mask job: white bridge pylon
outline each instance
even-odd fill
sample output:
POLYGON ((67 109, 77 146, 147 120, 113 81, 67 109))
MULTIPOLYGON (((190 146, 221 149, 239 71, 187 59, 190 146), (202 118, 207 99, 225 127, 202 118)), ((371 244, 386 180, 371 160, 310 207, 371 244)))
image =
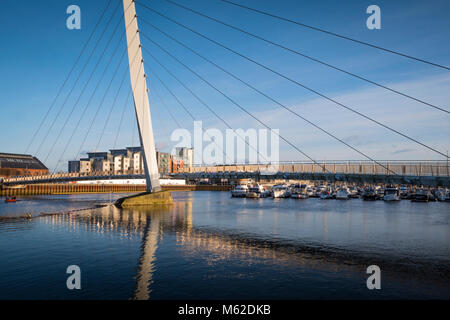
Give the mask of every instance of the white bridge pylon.
POLYGON ((159 176, 156 158, 155 144, 151 119, 150 106, 148 98, 148 88, 146 82, 146 74, 145 74, 138 26, 137 22, 135 4, 133 0, 123 0, 125 25, 126 31, 127 44, 129 61, 130 79, 134 101, 136 115, 140 140, 143 151, 143 158, 147 188, 147 192, 155 192, 161 190, 159 182, 159 176), (137 63, 133 63, 133 59, 137 63))

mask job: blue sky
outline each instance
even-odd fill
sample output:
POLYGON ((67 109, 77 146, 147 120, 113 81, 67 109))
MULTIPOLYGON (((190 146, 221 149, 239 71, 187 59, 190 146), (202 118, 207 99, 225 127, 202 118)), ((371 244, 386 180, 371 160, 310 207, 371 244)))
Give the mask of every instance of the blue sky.
MULTIPOLYGON (((67 1, 58 0, 22 1, 0 1, 0 36, 2 43, 0 54, 0 152, 23 153, 105 6, 106 0, 89 1, 85 0, 67 1), (67 30, 66 25, 66 9, 71 3, 81 7, 82 30, 67 30)), ((111 24, 65 106, 60 113, 56 125, 44 141, 44 137, 95 43, 91 42, 41 131, 28 152, 36 155, 52 169, 60 158, 59 169, 65 169, 65 162, 78 156, 77 151, 94 151, 100 139, 100 150, 112 149, 123 109, 124 117, 116 148, 138 143, 132 102, 125 103, 130 85, 127 77, 101 141, 100 135, 128 61, 118 59, 126 48, 120 36, 124 28, 123 21, 113 35, 113 27, 120 20, 120 13, 116 12, 111 24), (78 104, 74 104, 110 36, 113 40, 78 104), (116 44, 118 49, 90 105, 88 101, 116 44), (120 70, 95 119, 94 116, 117 64, 120 70), (92 121, 94 125, 85 143, 83 138, 92 121), (86 106, 88 110, 76 129, 76 124, 86 106), (63 152, 73 132, 73 137, 67 151, 63 152), (62 130, 62 124, 67 120, 69 125, 62 130)), ((162 0, 140 0, 145 4, 306 85, 326 94, 443 152, 449 150, 450 116, 257 40, 178 8, 162 0)), ((275 1, 235 0, 244 4, 325 29, 445 65, 450 65, 450 21, 448 17, 449 1, 305 1, 283 0, 275 1), (381 7, 381 30, 367 30, 366 25, 366 7, 375 3, 381 7)), ((182 4, 309 55, 450 110, 450 72, 243 10, 215 0, 178 0, 182 4)), ((225 68, 376 159, 444 159, 438 155, 331 103, 161 18, 137 4, 138 14, 225 68)), ((138 20, 141 30, 264 121, 315 159, 361 159, 361 156, 255 93, 138 20)), ((262 128, 259 124, 223 98, 146 39, 142 38, 142 44, 235 128, 262 128)), ((150 89, 159 93, 177 118, 182 127, 192 130, 193 122, 148 69, 153 69, 206 127, 214 127, 225 130, 225 126, 186 91, 144 52, 150 89)), ((170 151, 169 135, 177 126, 168 115, 157 96, 150 95, 157 146, 164 151, 170 151)), ((280 160, 305 160, 303 156, 283 142, 280 146, 280 160)), ((119 1, 114 0, 94 37, 96 41, 119 1)))

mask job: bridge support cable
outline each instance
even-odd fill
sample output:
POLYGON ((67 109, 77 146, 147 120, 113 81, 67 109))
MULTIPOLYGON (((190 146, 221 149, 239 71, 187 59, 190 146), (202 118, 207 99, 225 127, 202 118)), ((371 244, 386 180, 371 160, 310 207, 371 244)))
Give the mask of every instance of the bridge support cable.
MULTIPOLYGON (((163 112, 165 109, 166 113, 168 109, 162 103, 163 107, 162 109, 161 107, 161 103, 156 103, 156 100, 153 95, 149 95, 149 99, 153 106, 152 112, 153 111, 155 115, 156 121, 162 124, 164 121, 163 112)), ((168 127, 164 125, 162 125, 162 130, 165 137, 164 143, 166 143, 168 148, 171 148, 172 143, 171 142, 170 136, 168 131, 168 127)), ((151 84, 149 88, 154 94, 156 92, 154 86, 152 88, 151 84)), ((177 125, 174 121, 175 125, 175 130, 177 127, 177 125)), ((159 102, 163 101, 160 98, 159 102)), ((173 122, 173 117, 172 120, 173 122)))
MULTIPOLYGON (((91 121, 89 128, 84 137, 82 145, 81 145, 75 158, 76 159, 80 154, 86 140, 93 126, 106 97, 117 74, 120 66, 124 57, 128 50, 125 50, 120 58, 120 61, 116 68, 105 92, 93 118, 91 121)), ((120 84, 114 96, 113 102, 111 105, 101 133, 99 137, 99 140, 94 150, 98 150, 99 145, 111 116, 113 110, 117 102, 118 97, 127 77, 126 77, 129 71, 129 67, 127 65, 123 74, 121 80, 120 84)), ((138 50, 136 50, 133 60, 132 65, 137 57, 138 50)))
MULTIPOLYGON (((246 144, 252 149, 257 152, 257 153, 265 162, 269 162, 267 158, 265 157, 253 146, 243 137, 235 131, 230 124, 214 111, 214 109, 203 100, 188 87, 165 66, 152 54, 145 48, 144 49, 157 63, 159 65, 170 75, 179 83, 199 101, 203 105, 217 118, 236 134, 236 136, 246 144)), ((151 41, 146 35, 141 33, 143 37, 148 39, 151 41)), ((231 163, 233 163, 230 158, 226 156, 231 163)))
MULTIPOLYGON (((119 95, 120 92, 124 84, 126 79, 129 72, 129 67, 127 66, 122 77, 122 79, 118 89, 115 95, 107 116, 97 143, 95 149, 95 150, 99 150, 99 148, 107 127, 109 123, 112 113, 116 105, 119 95)), ((138 52, 136 50, 136 54, 135 54, 133 59, 132 60, 132 64, 134 64, 138 52)))
POLYGON ((132 122, 133 128, 131 132, 131 145, 134 146, 134 144, 135 136, 138 135, 138 131, 139 131, 137 127, 137 121, 136 119, 132 119, 133 123, 132 122))
MULTIPOLYGON (((115 149, 117 145, 118 138, 120 133, 126 109, 132 93, 132 91, 135 87, 142 69, 142 64, 141 62, 137 75, 135 82, 131 84, 129 91, 124 103, 120 118, 118 127, 114 141, 113 145, 113 149, 115 149)), ((137 122, 133 120, 134 125, 137 122)), ((134 128, 132 133, 133 135, 134 130, 134 128)), ((101 136, 100 138, 99 142, 101 140, 101 136)), ((133 106, 133 110, 134 112, 134 108, 133 106)), ((133 147, 133 142, 132 145, 133 147)))
MULTIPOLYGON (((164 51, 181 65, 192 73, 197 77, 204 82, 210 87, 216 91, 225 98, 258 122, 259 123, 272 132, 304 156, 320 167, 325 171, 330 173, 325 166, 319 163, 287 139, 281 135, 277 133, 269 126, 250 112, 237 102, 215 86, 210 82, 203 77, 194 70, 185 64, 177 58, 167 51, 164 51)), ((148 40, 152 41, 151 39, 148 40)))
MULTIPOLYGON (((164 108, 170 116, 172 120, 175 124, 177 129, 178 128, 182 128, 181 124, 177 121, 173 114, 170 110, 170 108, 162 97, 159 93, 154 84, 151 88, 152 92, 157 96, 160 102, 164 108)), ((147 64, 147 67, 158 79, 161 83, 163 83, 162 81, 154 71, 147 64)), ((214 142, 219 148, 222 152, 225 157, 228 157, 223 149, 214 141, 214 142)), ((172 143, 166 130, 166 134, 168 141, 169 146, 172 143)), ((154 96, 150 95, 153 99, 153 100, 156 105, 155 101, 154 96)), ((196 151, 198 152, 202 152, 201 149, 200 151, 196 151)), ((164 87, 166 87, 165 84, 164 87)))
POLYGON ((323 29, 306 24, 290 19, 261 10, 253 8, 240 4, 234 2, 229 0, 218 0, 220 1, 260 14, 264 15, 296 25, 336 37, 376 49, 396 55, 430 65, 446 70, 450 70, 450 67, 436 63, 435 63, 393 50, 389 49, 376 45, 356 39, 323 29))
MULTIPOLYGON (((264 161, 268 162, 267 158, 260 154, 260 152, 253 146, 243 137, 236 132, 229 123, 216 113, 212 107, 211 107, 188 87, 177 77, 166 67, 162 64, 161 64, 159 60, 145 48, 143 48, 159 65, 179 83, 191 94, 204 106, 217 118, 236 134, 236 136, 240 139, 257 153, 264 161)), ((141 35, 145 38, 149 39, 151 42, 150 38, 141 32, 141 35)), ((230 160, 228 156, 226 157, 230 160)))
POLYGON ((93 55, 104 36, 110 25, 116 13, 120 6, 120 2, 115 8, 111 16, 107 22, 100 36, 97 40, 86 61, 82 67, 81 70, 72 86, 59 109, 51 124, 48 128, 44 137, 36 150, 35 154, 38 154, 41 150, 55 124, 73 92, 80 79, 93 56, 93 55))
MULTIPOLYGON (((196 55, 230 76, 264 97, 288 111, 324 133, 341 143, 348 147, 359 154, 372 161, 389 172, 394 174, 396 173, 390 170, 390 169, 369 156, 338 137, 312 122, 298 113, 267 94, 258 89, 249 83, 243 80, 234 74, 227 70, 222 67, 216 63, 205 57, 180 41, 167 34, 158 28, 158 30, 171 39, 190 51, 196 55)), ((160 45, 155 43, 161 49, 167 50, 160 45)), ((140 33, 146 38, 145 34, 140 33)))
MULTIPOLYGON (((126 108, 128 104, 132 91, 136 84, 138 79, 136 79, 134 85, 132 82, 129 90, 123 106, 123 110, 122 110, 118 128, 114 141, 113 148, 114 150, 116 147, 118 138, 121 128, 126 108)), ((110 108, 110 112, 108 116, 97 144, 96 149, 98 149, 105 131, 108 123, 109 121, 110 116, 118 98, 118 96, 125 79, 125 77, 128 73, 129 69, 129 67, 127 67, 121 83, 119 88, 115 96, 112 107, 110 108)), ((137 51, 132 60, 133 65, 137 56, 137 51)), ((141 70, 142 63, 141 62, 140 67, 137 76, 138 77, 139 77, 141 70)))
POLYGON ((420 141, 409 136, 362 113, 322 93, 303 84, 298 81, 291 78, 249 57, 232 49, 221 43, 212 39, 201 33, 153 9, 139 2, 137 3, 160 16, 180 26, 217 45, 250 62, 259 66, 264 69, 281 77, 296 85, 301 87, 335 104, 340 107, 352 112, 362 117, 399 135, 424 147, 446 158, 448 157, 446 154, 421 142, 420 141))
MULTIPOLYGON (((74 111, 91 80, 94 74, 101 62, 106 52, 116 33, 117 29, 122 21, 120 18, 112 33, 106 45, 89 77, 81 91, 79 96, 72 108, 58 135, 47 156, 44 161, 45 162, 51 154, 62 133, 64 129, 67 125, 74 111)), ((64 155, 80 124, 100 85, 113 60, 113 58, 117 52, 119 48, 125 34, 125 30, 121 35, 118 43, 114 49, 110 59, 106 65, 88 101, 84 108, 80 117, 68 141, 65 145, 64 150, 59 160, 56 164, 55 171, 58 166, 60 161, 64 155)), ((122 62, 122 59, 119 60, 119 66, 122 62)))
MULTIPOLYGON (((133 122, 133 129, 131 132, 131 145, 133 148, 134 144, 134 137, 136 133, 137 118, 136 111, 135 107, 133 105, 133 113, 134 113, 136 117, 134 119, 133 117, 131 118, 133 122)), ((141 72, 143 69, 144 65, 141 60, 141 63, 139 63, 139 67, 138 71, 136 75, 136 80, 131 88, 131 94, 135 90, 141 74, 141 72)), ((134 99, 134 95, 133 98, 133 104, 135 104, 134 99)), ((141 47, 139 48, 142 48, 142 44, 141 47)))
MULTIPOLYGON (((132 91, 136 84, 138 79, 136 79, 135 83, 129 83, 131 84, 126 98, 124 103, 123 108, 120 119, 118 129, 116 133, 116 134, 113 145, 113 150, 116 149, 117 141, 120 133, 123 120, 127 105, 132 94, 132 91)), ((111 163, 109 166, 109 176, 108 178, 110 184, 112 177, 115 167, 115 163, 113 160, 113 166, 111 169, 111 163)), ((142 67, 141 69, 142 64, 140 64, 140 67, 138 72, 137 77, 139 77, 142 67)), ((98 145, 99 145, 102 138, 100 137, 98 145)), ((136 123, 136 120, 132 122, 136 123)), ((127 68, 128 72, 129 68, 127 68)), ((134 111, 134 107, 133 105, 133 109, 134 111)), ((110 197, 111 199, 111 194, 110 197)))
POLYGON ((113 149, 115 149, 116 148, 119 135, 120 134, 124 116, 125 114, 126 108, 128 105, 129 100, 131 95, 132 90, 131 87, 130 88, 124 103, 123 108, 119 122, 118 128, 116 134, 113 145, 113 149))
MULTIPOLYGON (((120 59, 120 62, 117 66, 106 90, 101 101, 98 105, 95 113, 85 134, 79 149, 75 155, 74 159, 79 159, 77 158, 81 155, 81 151, 85 145, 87 139, 93 127, 101 108, 113 82, 115 78, 119 68, 123 60, 123 58, 127 51, 124 51, 120 59)), ((97 143, 95 148, 92 150, 96 151, 98 150, 98 146, 104 134, 104 132, 109 121, 113 110, 117 102, 118 96, 122 88, 124 83, 127 78, 126 77, 128 70, 128 66, 126 66, 124 73, 121 79, 120 84, 114 95, 113 102, 109 108, 107 116, 97 143)))
MULTIPOLYGON (((88 103, 85 107, 73 130, 67 143, 65 144, 63 152, 62 152, 54 170, 55 172, 65 154, 81 123, 92 100, 92 99, 96 92, 99 86, 103 79, 100 79, 88 103)), ((81 151, 93 126, 94 121, 98 114, 102 102, 98 107, 96 112, 92 120, 87 131, 86 131, 82 141, 82 143, 75 156, 73 159, 76 160, 81 153, 81 151)), ((123 54, 118 63, 117 69, 119 68, 123 61, 123 54)), ((111 82, 114 80, 115 74, 114 74, 111 82)), ((109 63, 107 66, 109 67, 109 63)), ((105 97, 107 93, 106 91, 105 97)))
POLYGON ((247 31, 205 14, 171 0, 163 0, 165 1, 200 16, 225 26, 234 30, 238 31, 254 38, 292 53, 338 71, 366 82, 384 89, 407 98, 427 106, 446 113, 450 115, 450 112, 444 108, 437 106, 433 104, 417 98, 384 85, 336 66, 311 56, 305 54, 299 51, 285 46, 281 44, 267 39, 263 37, 247 31))
POLYGON ((45 122, 50 114, 51 111, 55 105, 63 90, 80 60, 88 45, 96 31, 107 10, 112 2, 112 0, 109 0, 92 31, 89 36, 87 40, 83 46, 79 54, 62 84, 57 92, 57 94, 48 109, 40 123, 37 129, 32 136, 30 141, 25 151, 26 154, 29 151, 31 146, 36 138, 45 122))
MULTIPOLYGON (((152 89, 153 91, 159 99, 161 103, 165 109, 169 114, 174 122, 177 126, 177 128, 183 128, 173 115, 170 109, 165 101, 156 89, 155 85, 154 84, 152 89)), ((224 156, 228 159, 229 163, 233 163, 232 162, 231 158, 227 155, 224 149, 218 145, 216 141, 214 140, 208 135, 208 136, 215 145, 220 149, 224 156)), ((163 85, 163 82, 160 77, 158 77, 157 73, 147 65, 147 68, 156 76, 163 86, 167 89, 165 83, 163 85)), ((202 150, 200 150, 196 152, 202 152, 202 150)), ((170 139, 168 139, 169 143, 170 145, 170 139)), ((194 122, 197 119, 193 119, 194 122)), ((196 150, 194 150, 195 154, 196 150)), ((199 158, 202 158, 202 154, 201 157, 199 158)))
MULTIPOLYGON (((173 92, 152 68, 147 64, 146 67, 149 69, 153 76, 155 76, 163 86, 177 102, 185 111, 190 117, 193 121, 197 121, 197 120, 194 116, 188 109, 173 92)), ((227 158, 230 163, 232 162, 228 155, 226 153, 224 149, 219 146, 215 140, 210 137, 212 136, 207 135, 214 144, 222 151, 223 155, 227 158)), ((194 150, 194 152, 202 152, 202 150, 194 150)), ((148 52, 145 47, 141 47, 144 48, 142 49, 148 52)))
POLYGON ((167 112, 177 127, 178 128, 182 128, 182 127, 178 121, 176 119, 168 106, 165 101, 159 93, 154 84, 151 89, 156 95, 160 101, 164 108, 167 112))

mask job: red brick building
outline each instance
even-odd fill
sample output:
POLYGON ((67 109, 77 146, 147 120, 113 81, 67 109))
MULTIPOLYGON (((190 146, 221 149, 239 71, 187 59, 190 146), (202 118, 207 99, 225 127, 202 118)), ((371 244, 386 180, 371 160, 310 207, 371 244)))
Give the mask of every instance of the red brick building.
POLYGON ((184 163, 182 159, 178 158, 179 157, 172 156, 170 160, 171 160, 171 168, 170 172, 173 173, 177 173, 181 172, 184 167, 184 163))
POLYGON ((0 153, 0 177, 25 176, 48 174, 49 171, 47 167, 40 161, 37 158, 30 155, 26 155, 6 153, 0 153))

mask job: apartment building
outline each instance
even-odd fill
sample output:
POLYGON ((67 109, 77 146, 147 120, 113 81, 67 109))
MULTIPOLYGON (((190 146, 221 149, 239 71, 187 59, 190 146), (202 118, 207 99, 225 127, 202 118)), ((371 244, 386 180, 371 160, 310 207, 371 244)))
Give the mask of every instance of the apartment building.
MULTIPOLYGON (((101 172, 119 174, 123 173, 138 174, 144 172, 144 161, 141 147, 128 147, 124 149, 112 149, 107 152, 88 152, 88 158, 68 162, 68 168, 69 172, 78 172, 82 173, 101 172)), ((172 156, 171 154, 157 151, 156 154, 157 162, 160 173, 168 173, 179 172, 180 168, 184 166, 184 161, 182 157, 176 156, 172 156)), ((179 152, 187 159, 194 159, 189 156, 189 150, 180 150, 179 152)))

